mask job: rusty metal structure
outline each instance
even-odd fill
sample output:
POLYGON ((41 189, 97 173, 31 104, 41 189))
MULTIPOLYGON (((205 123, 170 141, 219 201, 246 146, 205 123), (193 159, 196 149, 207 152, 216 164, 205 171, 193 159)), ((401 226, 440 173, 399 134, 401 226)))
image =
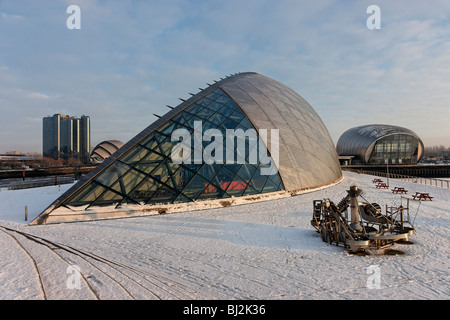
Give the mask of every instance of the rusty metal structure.
POLYGON ((369 203, 362 195, 363 191, 353 184, 347 192, 347 196, 343 198, 340 202, 336 204, 329 199, 317 200, 313 200, 313 217, 310 224, 319 232, 324 242, 345 247, 352 253, 384 254, 388 248, 396 243, 405 244, 411 243, 408 238, 414 233, 415 229, 411 222, 409 211, 409 201, 407 200, 405 205, 386 207, 385 214, 382 214, 380 205, 376 203, 369 203), (347 214, 350 208, 350 218, 347 214), (360 197, 365 201, 358 201, 360 197))

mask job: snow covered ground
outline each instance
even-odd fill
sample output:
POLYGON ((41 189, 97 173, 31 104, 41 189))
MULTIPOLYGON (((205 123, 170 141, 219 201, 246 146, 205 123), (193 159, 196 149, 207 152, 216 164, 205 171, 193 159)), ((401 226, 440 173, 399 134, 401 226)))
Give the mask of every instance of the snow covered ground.
POLYGON ((409 197, 417 191, 429 192, 434 197, 432 202, 411 202, 411 215, 415 220, 416 233, 410 239, 414 245, 395 245, 406 254, 393 256, 357 256, 347 254, 344 248, 324 243, 310 224, 313 200, 327 198, 337 203, 346 195, 346 191, 352 183, 364 190, 364 198, 383 205, 400 204, 400 195, 393 195, 389 189, 376 189, 372 182, 373 176, 344 172, 344 180, 339 184, 322 190, 287 198, 215 209, 122 219, 37 226, 28 226, 24 219, 24 208, 28 205, 28 223, 71 185, 14 191, 0 190, 0 225, 10 229, 0 228, 0 299, 197 299, 387 299, 450 299, 449 266, 450 190, 400 181, 390 180, 391 187, 401 186, 409 190, 409 197))

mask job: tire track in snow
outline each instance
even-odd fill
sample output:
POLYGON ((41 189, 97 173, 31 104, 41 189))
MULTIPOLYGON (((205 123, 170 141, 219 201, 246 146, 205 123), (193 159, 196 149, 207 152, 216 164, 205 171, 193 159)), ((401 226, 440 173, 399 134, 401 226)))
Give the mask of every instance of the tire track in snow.
MULTIPOLYGON (((174 299, 183 299, 191 297, 196 294, 195 291, 189 289, 187 286, 172 279, 104 258, 92 253, 54 242, 43 238, 2 226, 0 226, 0 230, 14 238, 18 245, 25 251, 32 261, 36 261, 36 257, 31 252, 30 248, 25 248, 33 245, 40 250, 45 248, 56 256, 68 266, 73 265, 76 260, 90 266, 89 275, 80 274, 83 280, 96 299, 100 299, 100 296, 92 286, 103 284, 99 279, 106 278, 124 291, 130 298, 134 299, 135 297, 129 290, 130 284, 140 287, 140 289, 150 293, 155 299, 162 299, 160 294, 164 293, 165 298, 174 299), (119 273, 125 279, 123 284, 115 278, 119 273), (147 283, 145 287, 140 282, 147 283), (157 294, 154 290, 162 292, 157 294), (148 284, 153 288, 149 289, 148 284)), ((44 276, 42 275, 43 267, 50 267, 42 261, 35 262, 35 269, 41 284, 43 299, 59 298, 51 290, 54 281, 50 278, 53 272, 44 276), (38 268, 38 264, 43 265, 38 268)), ((56 294, 61 294, 61 288, 58 289, 56 294)), ((43 254, 42 257, 49 258, 49 256, 43 254)))

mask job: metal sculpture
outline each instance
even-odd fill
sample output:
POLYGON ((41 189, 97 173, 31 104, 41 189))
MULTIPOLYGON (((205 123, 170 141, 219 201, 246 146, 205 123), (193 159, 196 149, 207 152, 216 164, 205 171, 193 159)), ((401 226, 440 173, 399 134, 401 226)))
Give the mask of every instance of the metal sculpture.
POLYGON ((382 215, 380 206, 376 203, 369 203, 362 195, 362 190, 353 184, 347 192, 347 196, 342 199, 337 205, 329 199, 317 200, 313 200, 313 217, 311 223, 321 235, 323 241, 332 244, 341 245, 348 249, 352 253, 385 254, 387 249, 395 243, 409 243, 409 237, 413 234, 415 230, 409 218, 409 200, 407 199, 406 206, 390 207, 386 206, 386 213, 382 215), (350 222, 348 218, 348 208, 350 208, 350 222), (362 198, 365 202, 360 202, 358 198, 362 198))

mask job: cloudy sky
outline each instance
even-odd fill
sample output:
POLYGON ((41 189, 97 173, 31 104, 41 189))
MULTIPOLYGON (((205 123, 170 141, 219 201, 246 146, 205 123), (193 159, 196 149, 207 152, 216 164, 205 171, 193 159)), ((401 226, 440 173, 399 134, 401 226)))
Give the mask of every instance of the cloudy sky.
POLYGON ((371 1, 303 0, 91 0, 48 1, 0 0, 0 153, 13 150, 42 152, 42 117, 59 113, 75 116, 90 115, 92 123, 92 145, 107 139, 129 140, 156 119, 153 113, 162 115, 168 111, 166 105, 177 106, 180 101, 221 77, 238 72, 254 71, 280 81, 304 97, 321 117, 335 143, 345 130, 359 125, 376 123, 399 125, 415 131, 427 145, 450 145, 450 0, 371 1), (367 29, 367 6, 377 4, 381 11, 381 30, 367 29), (81 29, 68 29, 66 23, 70 15, 65 11, 72 4, 80 7, 81 29))

